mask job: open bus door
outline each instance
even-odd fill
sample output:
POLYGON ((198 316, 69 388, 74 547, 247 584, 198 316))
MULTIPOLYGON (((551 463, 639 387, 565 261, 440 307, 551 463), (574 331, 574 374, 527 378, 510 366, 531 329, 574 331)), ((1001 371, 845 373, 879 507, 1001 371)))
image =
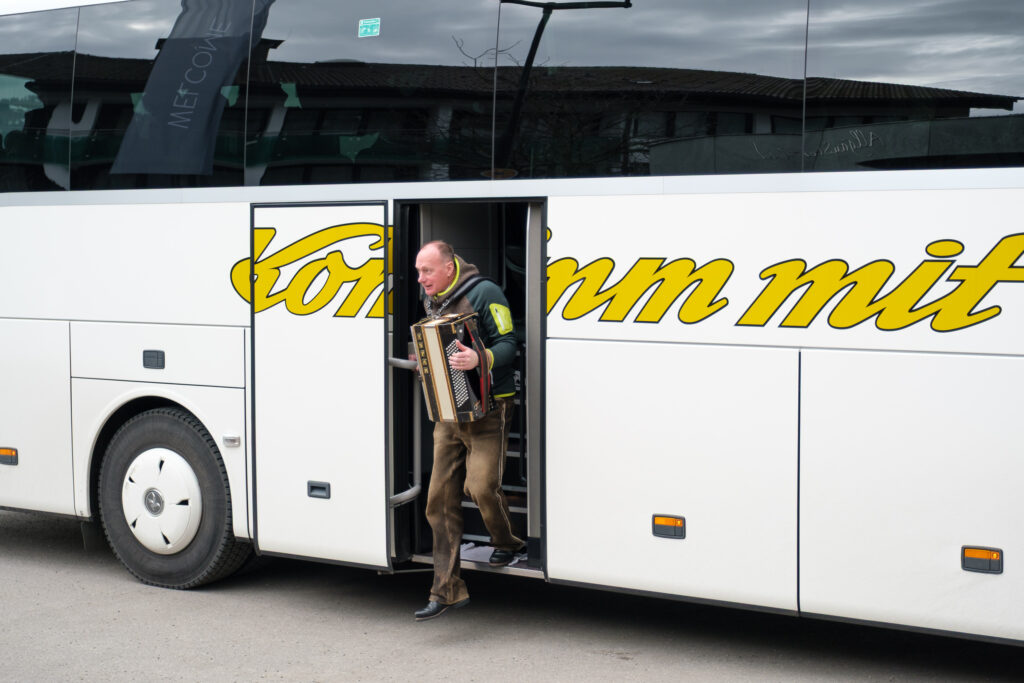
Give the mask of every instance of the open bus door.
MULTIPOLYGON (((452 245, 455 252, 500 286, 509 302, 519 349, 516 368, 517 396, 502 487, 509 502, 513 533, 527 541, 529 553, 507 568, 489 569, 490 538, 474 503, 467 497, 463 502, 464 523, 462 567, 543 577, 542 514, 543 431, 540 419, 543 412, 542 360, 544 331, 544 228, 545 200, 534 198, 460 200, 447 199, 395 201, 395 212, 392 339, 394 357, 407 357, 410 338, 409 326, 424 316, 414 260, 421 245, 433 240, 444 240, 452 245)), ((421 485, 414 505, 395 508, 395 558, 432 564, 431 531, 423 514, 432 466, 432 423, 427 416, 419 383, 409 371, 392 369, 391 385, 392 433, 396 491, 411 483, 421 485)))
POLYGON ((386 202, 252 206, 253 277, 252 362, 254 517, 254 539, 260 553, 313 558, 384 569, 390 568, 388 545, 385 355, 385 285, 388 213, 386 202))

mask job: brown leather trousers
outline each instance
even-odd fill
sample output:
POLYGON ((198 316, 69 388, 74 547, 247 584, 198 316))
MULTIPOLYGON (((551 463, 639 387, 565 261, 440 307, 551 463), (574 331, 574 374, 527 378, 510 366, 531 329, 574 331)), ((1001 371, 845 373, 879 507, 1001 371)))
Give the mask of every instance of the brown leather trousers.
POLYGON ((436 423, 434 429, 434 461, 427 501, 426 516, 433 531, 434 580, 429 599, 444 604, 452 604, 469 597, 465 582, 460 578, 460 548, 463 529, 462 500, 464 491, 478 506, 495 548, 516 550, 524 543, 512 533, 507 501, 501 488, 509 431, 509 425, 514 403, 513 397, 496 399, 496 408, 480 421, 467 423, 436 423))

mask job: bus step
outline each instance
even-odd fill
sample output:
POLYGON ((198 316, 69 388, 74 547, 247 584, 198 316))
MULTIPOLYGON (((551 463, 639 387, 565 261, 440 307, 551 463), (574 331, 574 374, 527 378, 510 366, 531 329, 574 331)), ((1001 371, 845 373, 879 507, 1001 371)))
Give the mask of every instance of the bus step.
MULTIPOLYGON (((492 567, 488 564, 488 560, 494 548, 488 545, 489 539, 485 538, 464 543, 461 550, 460 565, 462 569, 499 573, 543 579, 545 574, 542 569, 529 567, 526 553, 518 555, 516 560, 509 565, 500 567, 492 567)), ((431 553, 413 555, 410 559, 414 562, 433 565, 433 558, 431 553)))

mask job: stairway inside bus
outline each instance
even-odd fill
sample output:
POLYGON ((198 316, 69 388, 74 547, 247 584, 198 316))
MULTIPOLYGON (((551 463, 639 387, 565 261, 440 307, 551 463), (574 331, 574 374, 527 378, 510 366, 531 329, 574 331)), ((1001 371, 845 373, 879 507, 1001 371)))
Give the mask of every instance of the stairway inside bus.
MULTIPOLYGON (((399 347, 409 325, 424 316, 413 262, 419 246, 433 240, 444 240, 452 245, 456 254, 479 268, 482 274, 498 283, 509 302, 517 341, 515 376, 516 396, 502 485, 508 503, 513 533, 527 543, 527 551, 518 554, 513 562, 505 567, 491 568, 487 562, 492 551, 491 540, 476 504, 466 495, 462 502, 464 525, 462 555, 463 568, 542 576, 541 544, 537 534, 530 535, 530 500, 529 455, 527 427, 526 345, 526 230, 529 205, 525 202, 445 202, 400 203, 396 208, 395 265, 396 284, 395 347, 399 347)), ((422 460, 422 493, 405 516, 410 531, 408 558, 420 562, 431 562, 432 535, 424 513, 431 472, 433 423, 427 418, 419 385, 395 393, 398 402, 404 393, 410 411, 419 411, 419 444, 422 460)), ((396 403, 396 420, 400 420, 401 411, 396 403)), ((396 458, 396 469, 400 468, 402 458, 396 458)), ((399 523, 396 515, 396 533, 400 536, 399 523)))

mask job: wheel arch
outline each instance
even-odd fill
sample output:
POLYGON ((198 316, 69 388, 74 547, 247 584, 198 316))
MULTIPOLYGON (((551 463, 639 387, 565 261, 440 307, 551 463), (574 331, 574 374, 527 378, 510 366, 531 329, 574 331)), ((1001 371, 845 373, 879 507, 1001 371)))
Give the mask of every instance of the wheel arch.
POLYGON ((115 433, 127 422, 137 415, 155 408, 172 407, 187 411, 195 417, 195 414, 182 404, 165 397, 150 395, 130 399, 112 412, 104 422, 97 435, 89 456, 88 479, 88 499, 90 519, 98 521, 99 498, 99 477, 104 455, 115 433))
POLYGON ((240 539, 250 539, 250 495, 248 491, 248 435, 247 398, 243 388, 191 385, 187 386, 114 382, 103 380, 79 380, 73 388, 73 458, 75 507, 79 518, 98 522, 98 484, 103 461, 112 440, 121 427, 138 415, 156 408, 175 408, 186 412, 214 437, 221 458, 228 472, 228 485, 232 503, 235 536, 240 539), (236 437, 234 444, 223 444, 224 436, 236 437))

